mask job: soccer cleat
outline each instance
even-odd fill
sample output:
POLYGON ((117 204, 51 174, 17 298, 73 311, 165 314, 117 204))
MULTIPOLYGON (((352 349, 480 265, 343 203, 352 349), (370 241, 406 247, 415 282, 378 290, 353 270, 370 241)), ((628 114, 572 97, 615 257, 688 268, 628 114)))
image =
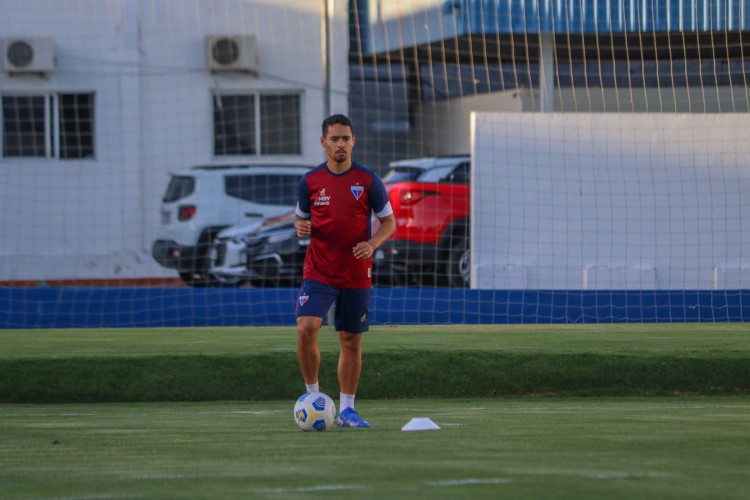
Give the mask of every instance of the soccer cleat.
POLYGON ((362 419, 357 412, 357 411, 352 408, 347 408, 341 412, 337 419, 337 426, 340 428, 345 428, 349 427, 354 428, 370 428, 370 423, 362 419))

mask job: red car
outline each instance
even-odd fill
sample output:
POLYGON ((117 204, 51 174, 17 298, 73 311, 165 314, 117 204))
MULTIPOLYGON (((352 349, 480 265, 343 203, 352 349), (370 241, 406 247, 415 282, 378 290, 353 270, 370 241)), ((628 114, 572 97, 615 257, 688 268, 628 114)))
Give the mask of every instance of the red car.
POLYGON ((468 286, 470 273, 469 261, 470 167, 470 157, 466 155, 446 157, 426 158, 391 162, 389 172, 383 177, 396 220, 397 228, 391 240, 376 253, 375 264, 375 273, 379 283, 389 282, 395 285, 432 285, 460 287, 468 286))

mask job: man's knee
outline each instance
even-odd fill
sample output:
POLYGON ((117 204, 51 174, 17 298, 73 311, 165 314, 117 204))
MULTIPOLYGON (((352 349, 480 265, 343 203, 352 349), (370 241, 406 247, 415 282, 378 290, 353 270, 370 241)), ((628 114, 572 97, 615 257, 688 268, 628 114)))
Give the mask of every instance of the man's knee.
POLYGON ((307 343, 315 342, 320 326, 319 322, 315 321, 315 318, 298 318, 297 323, 297 328, 298 338, 300 342, 307 343))
POLYGON ((354 334, 346 332, 340 332, 339 336, 340 342, 342 349, 353 351, 359 351, 361 344, 361 334, 354 334))

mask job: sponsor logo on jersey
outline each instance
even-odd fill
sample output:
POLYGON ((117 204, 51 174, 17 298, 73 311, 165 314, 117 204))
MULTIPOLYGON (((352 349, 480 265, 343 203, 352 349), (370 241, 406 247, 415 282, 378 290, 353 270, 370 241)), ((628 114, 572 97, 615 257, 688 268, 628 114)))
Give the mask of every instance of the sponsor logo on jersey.
POLYGON ((331 201, 331 196, 326 195, 326 191, 323 187, 318 193, 318 195, 315 202, 314 201, 314 206, 326 206, 330 205, 331 201))
POLYGON ((350 186, 351 191, 357 201, 360 199, 364 192, 364 186, 357 185, 355 186, 350 186))
POLYGON ((309 299, 309 295, 301 295, 300 294, 299 299, 300 306, 304 306, 304 305, 309 299))

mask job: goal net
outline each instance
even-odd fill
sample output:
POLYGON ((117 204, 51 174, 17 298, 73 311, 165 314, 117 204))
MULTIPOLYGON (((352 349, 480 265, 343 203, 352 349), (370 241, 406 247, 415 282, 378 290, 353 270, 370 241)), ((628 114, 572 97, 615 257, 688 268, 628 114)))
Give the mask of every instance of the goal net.
POLYGON ((101 326, 291 325, 306 246, 290 229, 300 173, 325 161, 319 138, 322 118, 338 112, 351 116, 357 140, 353 158, 384 178, 397 221, 396 235, 375 254, 370 323, 483 323, 745 321, 750 313, 750 140, 750 8, 741 0, 649 1, 560 0, 519 2, 510 0, 278 0, 81 0, 74 2, 0 0, 0 138, 0 328, 101 326))

